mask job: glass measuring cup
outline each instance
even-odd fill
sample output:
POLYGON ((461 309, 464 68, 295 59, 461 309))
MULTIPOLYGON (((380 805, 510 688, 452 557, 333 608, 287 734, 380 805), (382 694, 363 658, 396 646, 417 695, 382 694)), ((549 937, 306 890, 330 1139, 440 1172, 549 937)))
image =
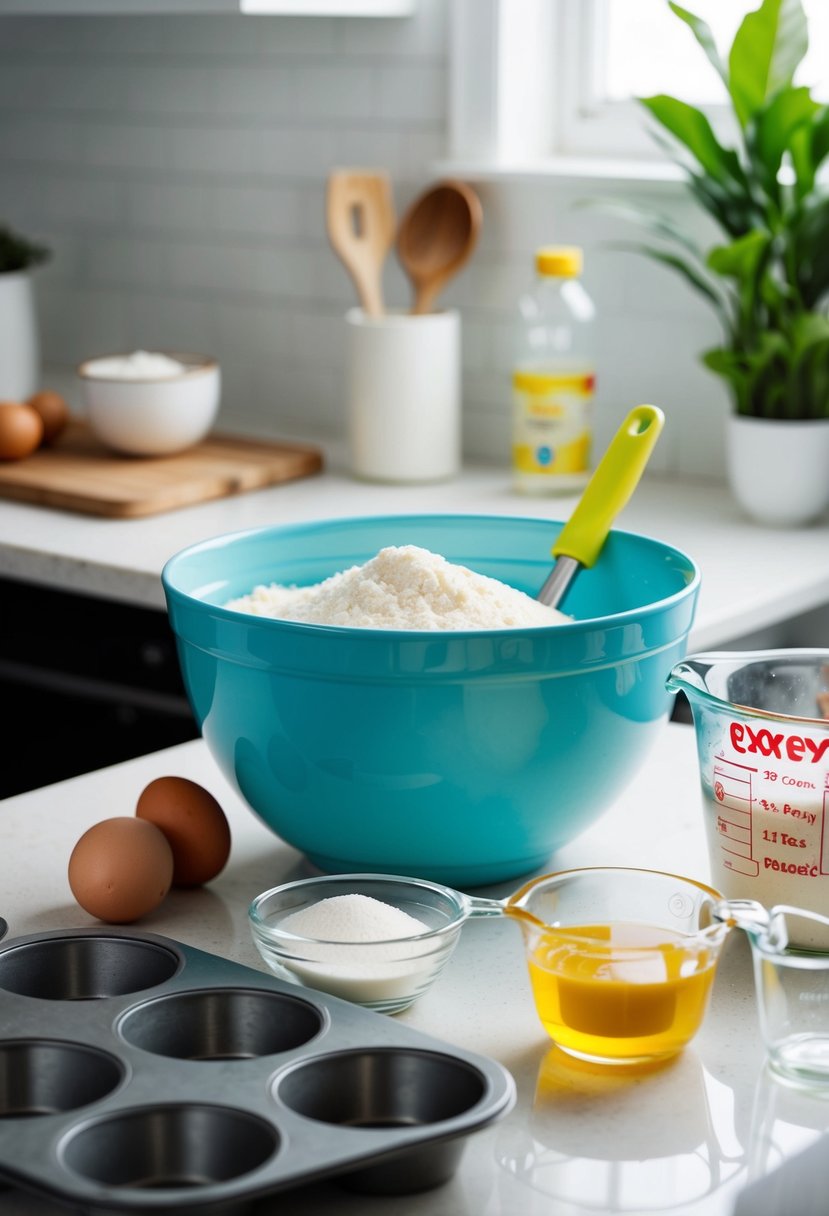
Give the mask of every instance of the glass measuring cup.
POLYGON ((629 868, 598 867, 570 870, 532 880, 502 904, 504 913, 517 919, 522 929, 531 984, 539 1018, 556 1044, 568 1054, 598 1063, 636 1064, 676 1055, 701 1027, 719 955, 731 922, 714 915, 722 900, 718 892, 696 881, 663 872, 629 868))
POLYGON ((790 943, 793 936, 800 939, 819 930, 829 931, 829 918, 797 907, 778 904, 767 910, 748 901, 726 901, 717 912, 745 931, 751 947, 760 1026, 771 1069, 785 1077, 807 1083, 829 1083, 829 952, 794 948, 790 943))
MULTIPOLYGON (((727 898, 757 900, 766 907, 783 903, 829 916, 829 650, 790 649, 770 651, 693 654, 675 666, 667 679, 668 690, 686 694, 691 707, 695 728, 712 882, 727 898)), ((795 928, 797 946, 829 948, 829 931, 820 924, 802 921, 795 928)))

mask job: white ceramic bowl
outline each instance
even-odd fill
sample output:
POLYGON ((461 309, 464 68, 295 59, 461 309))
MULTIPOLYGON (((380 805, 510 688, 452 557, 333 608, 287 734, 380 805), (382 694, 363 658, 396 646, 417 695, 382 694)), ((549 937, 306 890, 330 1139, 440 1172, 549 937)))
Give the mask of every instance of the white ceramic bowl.
POLYGON ((184 366, 180 374, 131 379, 101 372, 110 361, 130 357, 117 355, 86 360, 76 369, 81 382, 86 418, 92 431, 104 444, 115 451, 137 456, 154 456, 170 454, 189 448, 204 438, 211 428, 218 411, 221 393, 221 375, 219 363, 211 357, 188 353, 162 352, 184 366))

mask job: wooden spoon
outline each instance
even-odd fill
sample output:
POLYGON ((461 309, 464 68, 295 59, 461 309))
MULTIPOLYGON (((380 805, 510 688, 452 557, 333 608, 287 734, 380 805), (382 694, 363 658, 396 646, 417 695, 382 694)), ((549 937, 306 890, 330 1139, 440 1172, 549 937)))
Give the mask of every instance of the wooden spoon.
POLYGON ((476 244, 482 221, 482 208, 476 193, 462 182, 448 180, 431 187, 412 203, 401 222, 397 243, 398 257, 416 289, 412 312, 420 315, 431 310, 436 297, 448 280, 460 270, 470 257, 476 244))
POLYGON ((327 226, 330 242, 352 277, 362 306, 367 316, 383 315, 382 271, 383 264, 394 239, 395 215, 389 178, 385 171, 363 172, 351 170, 336 170, 329 175, 327 195, 327 226))

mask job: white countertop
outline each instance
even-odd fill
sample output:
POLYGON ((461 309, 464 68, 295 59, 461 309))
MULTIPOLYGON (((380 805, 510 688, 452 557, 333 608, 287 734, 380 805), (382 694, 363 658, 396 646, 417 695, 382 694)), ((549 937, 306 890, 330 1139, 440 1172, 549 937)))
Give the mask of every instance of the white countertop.
MULTIPOLYGON (((185 546, 226 532, 267 525, 332 517, 430 512, 507 514, 567 519, 577 498, 534 498, 513 493, 507 469, 471 467, 451 482, 429 485, 385 485, 361 483, 340 470, 336 454, 327 454, 330 469, 306 479, 137 520, 112 520, 10 502, 0 502, 0 574, 147 606, 164 607, 160 573, 166 560, 185 546)), ((725 645, 734 638, 829 603, 829 518, 809 528, 775 531, 744 519, 725 486, 717 482, 687 481, 648 473, 615 526, 658 538, 688 553, 701 566, 702 582, 695 625, 688 643, 691 651, 725 645)))
MULTIPOLYGON (((681 1213, 685 1216, 729 1216, 736 1192, 818 1137, 829 1125, 829 1100, 779 1083, 766 1070, 759 1036, 747 944, 736 931, 725 945, 703 1029, 679 1058, 650 1072, 627 1073, 570 1063, 552 1046, 534 1012, 518 926, 504 918, 468 921, 456 951, 432 990, 399 1019, 423 1031, 502 1061, 517 1082, 518 1102, 509 1116, 470 1137, 456 1177, 438 1190, 394 1199, 357 1195, 323 1182, 259 1203, 253 1211, 291 1216, 387 1216, 574 1216, 578 1213, 681 1213)), ((220 799, 231 823, 233 849, 226 869, 205 889, 172 892, 162 907, 135 926, 264 969, 249 937, 245 908, 258 891, 308 871, 301 857, 268 831, 233 793, 199 740, 0 802, 0 892, 11 936, 97 924, 73 902, 65 873, 71 848, 84 830, 106 816, 132 814, 138 794, 153 777, 176 773, 201 782, 220 799)), ((669 723, 648 764, 602 820, 552 858, 548 870, 600 863, 671 869, 705 881, 708 875, 692 728, 669 723)), ((0 1216, 56 1216, 63 1208, 20 1191, 0 1191, 0 1216)), ((518 880, 487 892, 501 897, 521 885, 518 880)))

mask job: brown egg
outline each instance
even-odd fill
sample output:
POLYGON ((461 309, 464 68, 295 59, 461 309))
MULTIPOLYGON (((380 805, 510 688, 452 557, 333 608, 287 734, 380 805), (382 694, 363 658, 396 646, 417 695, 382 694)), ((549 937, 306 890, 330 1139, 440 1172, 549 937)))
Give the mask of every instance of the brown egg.
POLYGON ((131 923, 156 908, 168 893, 173 877, 173 854, 166 837, 155 825, 145 820, 125 816, 105 819, 88 829, 77 842, 70 857, 68 869, 69 884, 76 901, 90 914, 107 923, 131 923))
POLYGON ((174 861, 173 884, 177 886, 197 886, 209 881, 221 871, 229 856, 231 844, 229 824, 219 803, 211 793, 194 781, 178 776, 166 776, 155 779, 140 793, 135 814, 140 818, 151 822, 161 829, 171 846, 174 861))
POLYGON ((66 401, 61 395, 52 390, 43 390, 28 398, 27 404, 39 415, 43 424, 43 443, 49 445, 55 441, 66 427, 69 419, 69 409, 66 401))
POLYGON ((40 444, 44 433, 43 423, 38 413, 27 404, 13 401, 0 401, 0 460, 18 460, 26 457, 36 450, 40 444))

